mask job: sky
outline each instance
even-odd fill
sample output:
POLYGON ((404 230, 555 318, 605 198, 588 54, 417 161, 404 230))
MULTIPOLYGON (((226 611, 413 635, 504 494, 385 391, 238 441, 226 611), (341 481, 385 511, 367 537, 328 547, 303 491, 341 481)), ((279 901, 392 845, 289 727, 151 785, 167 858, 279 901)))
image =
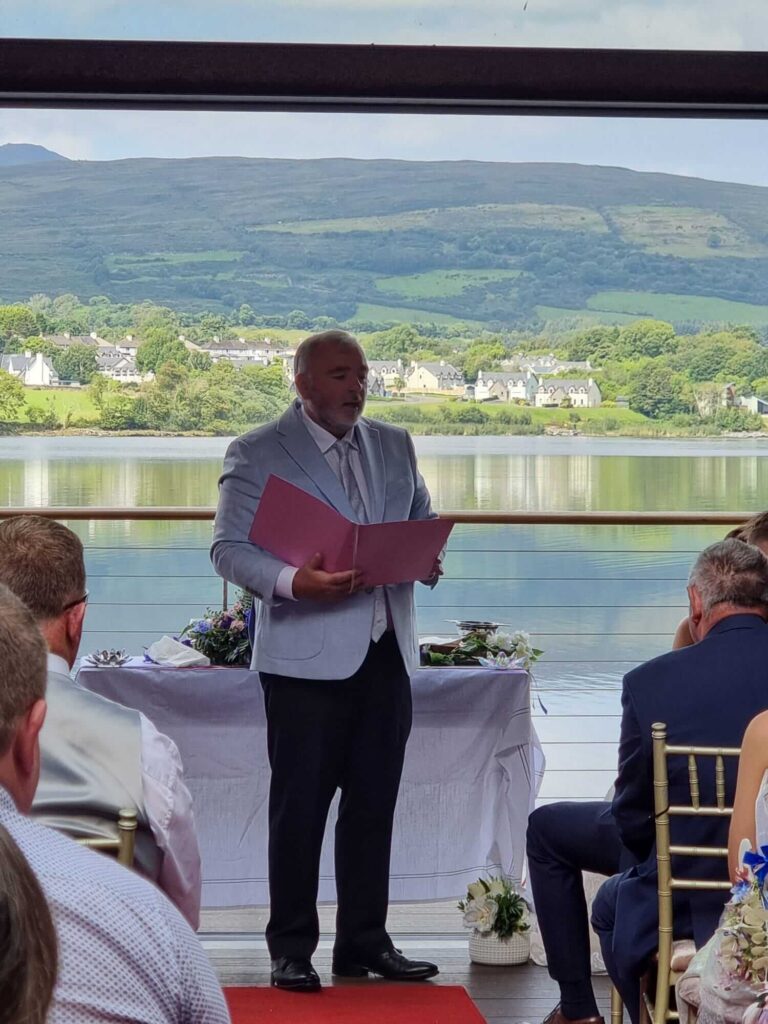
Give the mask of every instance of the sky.
MULTIPOLYGON (((43 145, 73 159, 104 160, 145 157, 239 156, 297 158, 349 157, 363 159, 550 161, 619 166, 768 186, 768 123, 756 121, 570 118, 462 115, 410 115, 28 110, 0 109, 0 142, 29 142, 43 145)), ((235 41, 343 42, 459 45, 590 46, 723 49, 768 49, 768 4, 759 0, 547 0, 150 0, 0 0, 0 35, 24 37, 218 40, 235 41)))

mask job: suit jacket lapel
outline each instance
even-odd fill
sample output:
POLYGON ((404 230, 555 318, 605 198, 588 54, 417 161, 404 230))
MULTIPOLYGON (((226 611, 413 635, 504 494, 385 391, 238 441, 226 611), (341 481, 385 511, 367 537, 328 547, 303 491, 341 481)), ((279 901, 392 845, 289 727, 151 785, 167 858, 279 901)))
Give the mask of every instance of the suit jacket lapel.
POLYGON ((379 431, 368 421, 360 420, 357 425, 356 432, 360 442, 363 469, 366 480, 371 507, 371 522, 381 522, 384 514, 385 502, 385 474, 383 453, 379 431))
POLYGON ((338 478, 326 461, 324 456, 302 422, 299 402, 297 402, 280 417, 277 430, 280 443, 288 453, 313 482, 333 507, 348 519, 355 521, 355 515, 345 491, 338 478))

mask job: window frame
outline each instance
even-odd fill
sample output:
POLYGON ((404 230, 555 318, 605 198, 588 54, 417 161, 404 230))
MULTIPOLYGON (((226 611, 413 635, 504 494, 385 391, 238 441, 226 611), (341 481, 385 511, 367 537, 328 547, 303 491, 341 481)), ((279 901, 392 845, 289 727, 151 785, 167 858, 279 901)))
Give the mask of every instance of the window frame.
POLYGON ((768 52, 419 46, 32 39, 1 38, 0 43, 0 106, 130 109, 288 111, 616 116, 765 118, 768 114, 768 52))

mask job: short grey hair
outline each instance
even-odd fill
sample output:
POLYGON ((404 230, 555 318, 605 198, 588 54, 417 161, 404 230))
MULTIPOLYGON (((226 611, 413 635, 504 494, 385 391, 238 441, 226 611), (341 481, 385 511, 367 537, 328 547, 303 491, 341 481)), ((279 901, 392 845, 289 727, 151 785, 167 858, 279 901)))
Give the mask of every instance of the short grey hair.
POLYGON ((310 335, 300 343, 296 350, 294 358, 294 376, 307 373, 314 350, 323 345, 333 343, 341 345, 348 345, 361 348, 360 344, 357 338, 349 332, 339 329, 333 329, 310 335))
POLYGON ((45 698, 47 675, 47 646, 31 612, 9 588, 0 583, 0 757, 6 753, 10 745, 18 721, 37 700, 45 698))
POLYGON ((725 603, 746 608, 768 607, 768 558, 756 547, 737 539, 726 539, 708 547, 699 555, 690 572, 689 585, 695 586, 702 600, 704 613, 708 614, 716 605, 725 603))

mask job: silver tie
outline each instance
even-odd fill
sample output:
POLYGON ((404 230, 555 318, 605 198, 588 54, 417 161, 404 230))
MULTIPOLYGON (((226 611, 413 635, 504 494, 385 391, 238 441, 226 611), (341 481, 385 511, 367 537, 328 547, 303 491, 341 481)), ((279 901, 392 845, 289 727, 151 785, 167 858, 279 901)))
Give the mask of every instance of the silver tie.
POLYGON ((361 492, 351 464, 350 457, 352 443, 347 440, 337 440, 334 446, 339 457, 340 479, 358 523, 368 523, 368 518, 361 492))
MULTIPOLYGON (((370 522, 367 513, 360 488, 351 465, 350 457, 352 444, 349 440, 341 439, 334 444, 339 460, 339 471, 340 479, 358 523, 364 524, 370 522)), ((387 629, 388 622, 386 597, 382 587, 376 587, 374 594, 374 601, 373 618, 371 630, 371 639, 376 643, 387 629)))

